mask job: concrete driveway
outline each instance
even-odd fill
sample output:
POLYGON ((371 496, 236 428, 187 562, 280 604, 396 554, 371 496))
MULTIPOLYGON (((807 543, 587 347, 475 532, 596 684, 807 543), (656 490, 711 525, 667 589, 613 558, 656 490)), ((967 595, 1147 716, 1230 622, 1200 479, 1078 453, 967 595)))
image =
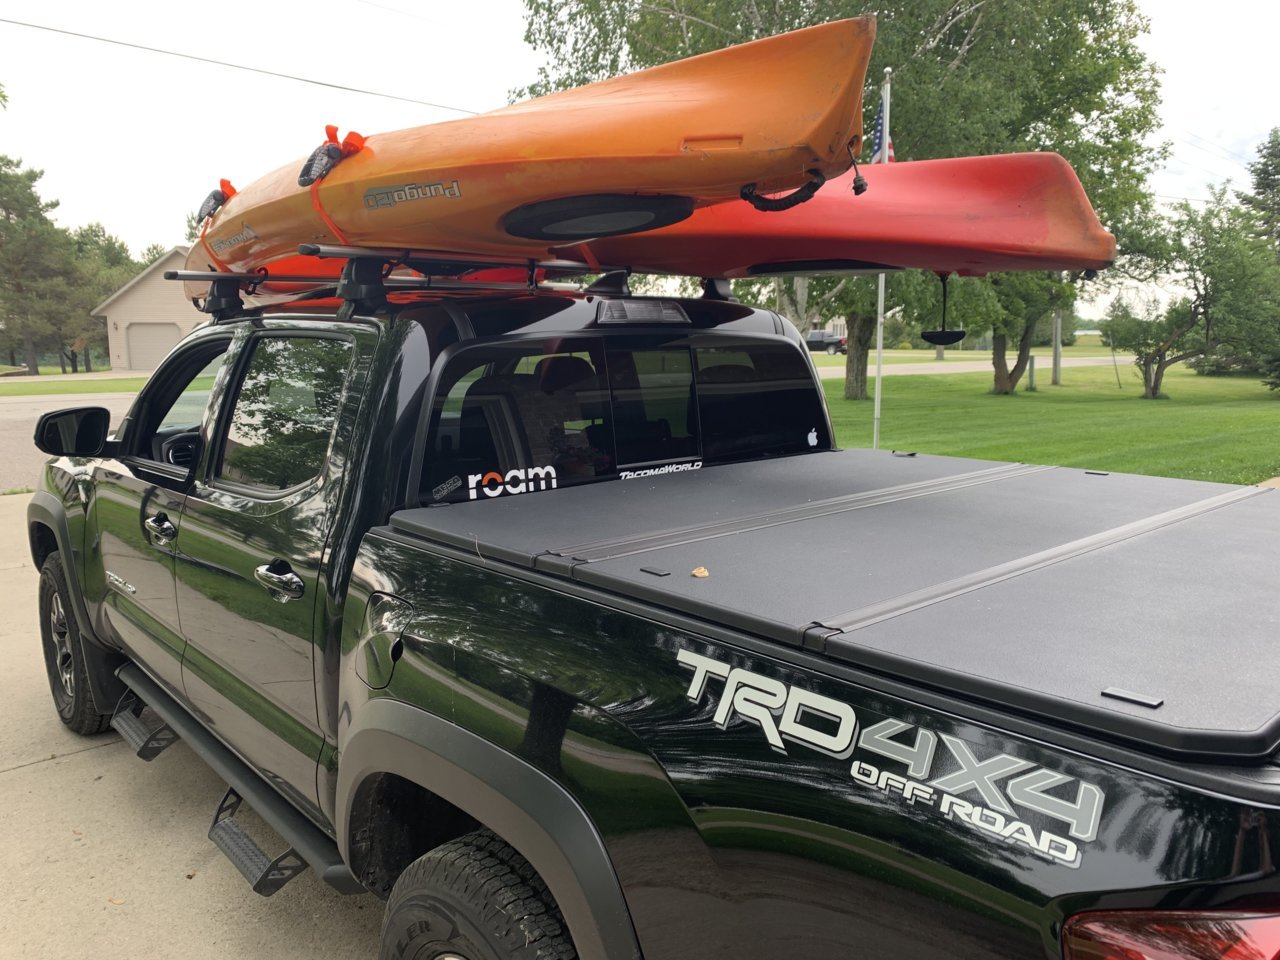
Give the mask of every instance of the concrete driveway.
MULTIPOLYGON (((180 741, 149 764, 138 760, 113 732, 86 739, 67 732, 54 713, 40 650, 36 611, 37 574, 28 555, 24 530, 27 495, 0 496, 0 579, 4 584, 0 609, 0 700, 5 704, 0 732, 0 805, 6 825, 0 873, 0 956, 7 958, 93 958, 97 960, 178 957, 188 960, 295 960, 357 960, 376 956, 383 904, 372 896, 344 897, 330 890, 309 870, 270 899, 259 898, 205 835, 226 785, 180 741)), ((244 818, 248 829, 273 853, 285 846, 264 824, 244 818)))
POLYGON ((116 393, 0 397, 0 492, 16 489, 34 488, 42 466, 47 457, 34 447, 32 439, 36 422, 41 414, 50 411, 79 406, 104 406, 110 411, 112 425, 118 424, 128 410, 134 394, 116 393))

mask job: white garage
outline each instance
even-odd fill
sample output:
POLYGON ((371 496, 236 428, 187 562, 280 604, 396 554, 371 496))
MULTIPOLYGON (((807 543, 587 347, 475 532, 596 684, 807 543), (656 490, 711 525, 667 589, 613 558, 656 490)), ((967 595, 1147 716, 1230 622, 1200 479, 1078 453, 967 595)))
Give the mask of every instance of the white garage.
POLYGON ((166 270, 183 269, 187 253, 187 247, 174 247, 96 307, 92 315, 105 319, 112 370, 148 372, 154 369, 178 341, 193 329, 209 319, 199 312, 184 295, 183 284, 162 279, 166 270))

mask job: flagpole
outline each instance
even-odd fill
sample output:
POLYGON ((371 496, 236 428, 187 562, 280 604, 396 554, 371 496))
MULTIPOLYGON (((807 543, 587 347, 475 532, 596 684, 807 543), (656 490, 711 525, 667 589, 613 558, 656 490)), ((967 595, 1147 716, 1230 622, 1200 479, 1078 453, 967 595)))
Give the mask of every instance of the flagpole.
MULTIPOLYGON (((877 322, 876 349, 876 378, 874 392, 873 449, 880 449, 881 402, 881 391, 883 360, 883 342, 885 291, 885 275, 882 271, 878 276, 877 322)), ((888 155, 890 139, 890 87, 893 68, 886 67, 884 71, 885 77, 882 87, 883 127, 881 133, 880 153, 884 162, 888 162, 888 155)))

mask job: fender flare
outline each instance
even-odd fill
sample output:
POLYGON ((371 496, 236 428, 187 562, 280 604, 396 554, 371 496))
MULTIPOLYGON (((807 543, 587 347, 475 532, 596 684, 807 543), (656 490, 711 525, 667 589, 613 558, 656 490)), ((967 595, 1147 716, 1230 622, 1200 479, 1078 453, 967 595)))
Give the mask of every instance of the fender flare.
POLYGON ((370 775, 393 774, 413 782, 445 800, 488 827, 517 849, 542 877, 561 908, 580 956, 605 960, 638 960, 641 954, 622 889, 601 838, 586 812, 566 789, 542 771, 479 736, 433 714, 389 698, 377 698, 361 705, 342 742, 338 768, 336 818, 339 850, 350 863, 351 811, 358 787, 370 775))
POLYGON ((51 530, 59 553, 71 598, 71 606, 81 640, 81 652, 86 662, 86 672, 93 701, 99 712, 106 713, 112 710, 127 690, 114 673, 124 659, 119 653, 103 644, 93 629, 77 571, 79 552, 72 542, 64 504, 48 491, 41 490, 34 493, 27 509, 27 528, 30 552, 38 573, 40 564, 33 528, 38 524, 51 530))
POLYGON ((48 527, 53 533, 72 595, 72 606, 80 633, 92 642, 97 642, 80 587, 79 577, 75 575, 75 564, 72 558, 78 555, 72 544, 64 505, 48 491, 36 491, 27 507, 28 538, 31 557, 39 572, 40 564, 32 528, 38 524, 48 527))

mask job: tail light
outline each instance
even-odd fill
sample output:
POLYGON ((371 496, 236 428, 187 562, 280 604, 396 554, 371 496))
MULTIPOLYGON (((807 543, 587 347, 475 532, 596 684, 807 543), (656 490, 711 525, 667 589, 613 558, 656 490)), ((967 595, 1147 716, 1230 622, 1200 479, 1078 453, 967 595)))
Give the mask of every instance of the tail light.
POLYGON ((1115 911, 1078 914, 1068 920, 1063 929, 1063 960, 1277 960, 1280 956, 1280 916, 1250 912, 1115 911))

